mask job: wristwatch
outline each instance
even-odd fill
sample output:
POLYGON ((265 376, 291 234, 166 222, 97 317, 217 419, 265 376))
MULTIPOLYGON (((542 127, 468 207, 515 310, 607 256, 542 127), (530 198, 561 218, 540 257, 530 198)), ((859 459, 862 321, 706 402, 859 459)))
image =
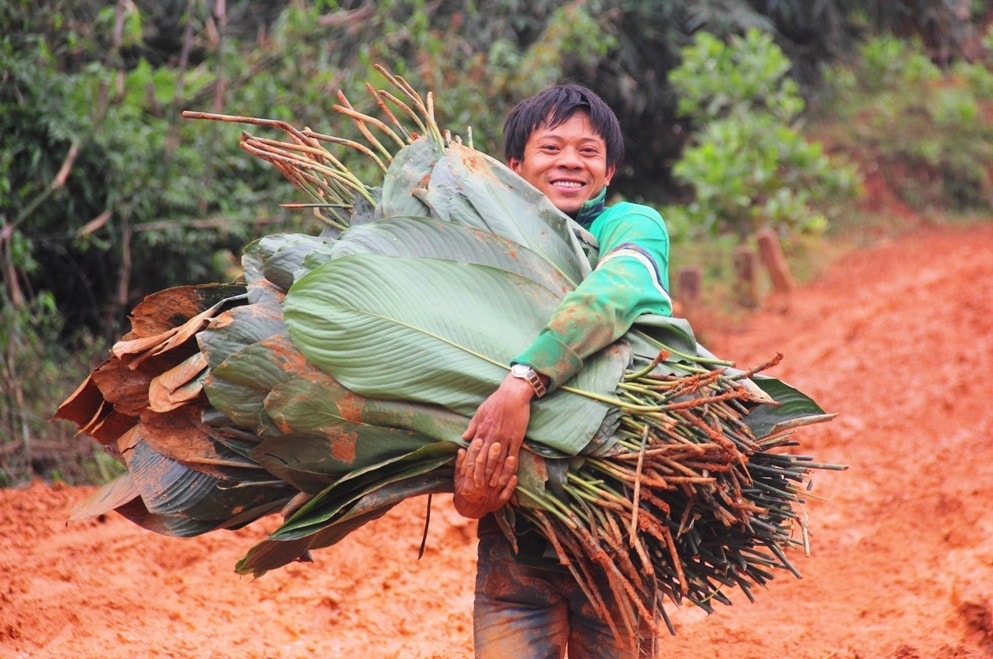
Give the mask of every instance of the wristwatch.
POLYGON ((527 381, 531 386, 537 398, 541 398, 547 393, 547 389, 544 383, 538 374, 530 365, 518 363, 512 365, 510 371, 512 376, 527 381))

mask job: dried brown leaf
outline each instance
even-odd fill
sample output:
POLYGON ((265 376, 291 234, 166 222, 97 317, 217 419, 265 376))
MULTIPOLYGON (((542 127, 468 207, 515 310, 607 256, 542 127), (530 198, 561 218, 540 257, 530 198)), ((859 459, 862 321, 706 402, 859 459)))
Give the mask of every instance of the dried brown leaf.
POLYGON ((178 365, 152 379, 148 388, 149 409, 155 412, 163 413, 168 412, 196 398, 203 390, 202 376, 206 374, 208 367, 207 361, 202 353, 196 352, 178 365))

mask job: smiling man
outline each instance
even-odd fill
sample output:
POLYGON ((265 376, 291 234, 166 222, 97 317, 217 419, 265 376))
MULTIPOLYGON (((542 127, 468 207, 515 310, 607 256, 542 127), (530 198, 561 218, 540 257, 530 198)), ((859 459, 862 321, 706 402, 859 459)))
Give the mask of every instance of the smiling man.
POLYGON ((626 202, 605 206, 607 187, 624 155, 623 140, 615 113, 593 91, 578 85, 556 85, 517 104, 504 122, 505 157, 509 167, 546 195, 557 208, 572 217, 596 238, 599 249, 593 272, 563 300, 528 349, 513 361, 510 373, 477 410, 464 435, 470 446, 458 454, 455 478, 455 508, 464 516, 480 519, 474 626, 476 657, 563 658, 568 650, 569 659, 651 656, 652 640, 647 634, 640 647, 618 646, 606 622, 598 617, 575 580, 536 531, 522 523, 515 529, 517 553, 491 514, 509 501, 516 487, 518 456, 530 420, 530 400, 553 391, 582 369, 583 360, 622 336, 641 313, 672 315, 668 289, 668 234, 662 217, 650 207, 626 202))

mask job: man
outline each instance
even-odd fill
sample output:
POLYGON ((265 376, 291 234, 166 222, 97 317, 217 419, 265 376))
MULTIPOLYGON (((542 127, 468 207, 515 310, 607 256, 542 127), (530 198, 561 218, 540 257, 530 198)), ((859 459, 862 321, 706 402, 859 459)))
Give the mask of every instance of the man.
POLYGON ((533 344, 514 360, 511 372, 477 410, 464 435, 470 446, 458 453, 454 505, 463 516, 479 519, 479 556, 474 617, 476 657, 564 657, 567 650, 571 659, 633 656, 650 650, 619 646, 607 624, 596 615, 570 573, 555 562, 532 529, 517 529, 520 551, 517 556, 490 514, 507 503, 516 488, 518 456, 530 420, 530 401, 558 388, 582 368, 583 360, 622 336, 642 313, 672 315, 668 292, 668 234, 662 217, 649 207, 624 202, 605 207, 606 190, 623 156, 623 140, 616 116, 606 103, 590 90, 577 85, 557 85, 519 103, 509 114, 504 126, 505 156, 509 167, 541 191, 561 210, 589 230, 598 241, 599 254, 592 273, 572 292, 565 297, 533 344))

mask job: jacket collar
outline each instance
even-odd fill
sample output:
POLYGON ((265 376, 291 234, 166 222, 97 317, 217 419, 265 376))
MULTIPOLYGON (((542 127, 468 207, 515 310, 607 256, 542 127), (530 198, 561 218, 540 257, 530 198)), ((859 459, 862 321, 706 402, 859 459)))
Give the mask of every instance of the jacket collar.
POLYGON ((588 228, 592 223, 603 211, 605 207, 605 201, 607 189, 605 185, 598 194, 584 203, 576 214, 575 219, 583 227, 588 228))

